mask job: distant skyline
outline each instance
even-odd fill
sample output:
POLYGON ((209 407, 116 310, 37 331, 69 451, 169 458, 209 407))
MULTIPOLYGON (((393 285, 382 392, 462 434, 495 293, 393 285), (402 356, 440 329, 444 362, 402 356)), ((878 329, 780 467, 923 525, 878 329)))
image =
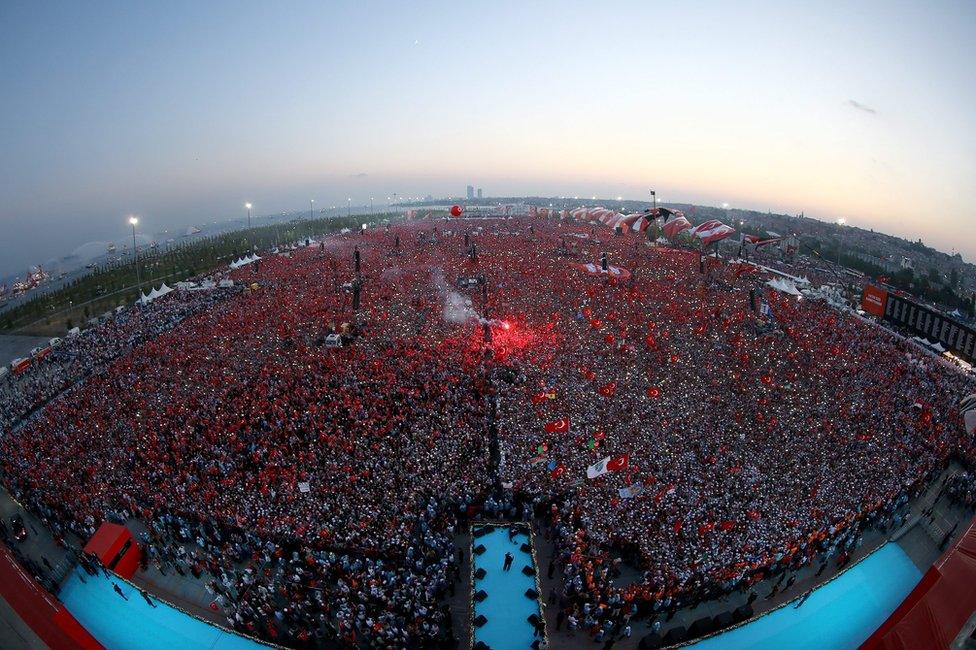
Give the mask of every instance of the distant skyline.
POLYGON ((128 213, 138 214, 147 233, 245 215, 244 202, 253 202, 255 215, 302 209, 312 197, 321 206, 407 195, 462 196, 471 183, 489 195, 577 195, 645 199, 650 186, 665 200, 807 215, 908 237, 976 260, 976 3, 829 2, 688 3, 670 2, 404 3, 370 2, 46 3, 0 3, 0 276, 64 255, 87 241, 125 238, 128 213))

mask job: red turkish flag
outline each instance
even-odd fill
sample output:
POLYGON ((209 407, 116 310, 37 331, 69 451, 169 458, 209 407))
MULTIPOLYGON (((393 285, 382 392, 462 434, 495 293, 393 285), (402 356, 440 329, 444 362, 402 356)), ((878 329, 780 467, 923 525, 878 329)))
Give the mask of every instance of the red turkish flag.
POLYGON ((616 383, 614 382, 610 382, 598 388, 598 393, 602 396, 607 397, 611 397, 615 394, 616 383))
POLYGON ((628 467, 629 461, 629 454, 624 454, 613 458, 606 464, 607 471, 619 471, 628 467))
POLYGON ((544 425, 544 431, 548 433, 561 433, 568 432, 570 425, 570 420, 567 416, 558 420, 550 422, 544 425))

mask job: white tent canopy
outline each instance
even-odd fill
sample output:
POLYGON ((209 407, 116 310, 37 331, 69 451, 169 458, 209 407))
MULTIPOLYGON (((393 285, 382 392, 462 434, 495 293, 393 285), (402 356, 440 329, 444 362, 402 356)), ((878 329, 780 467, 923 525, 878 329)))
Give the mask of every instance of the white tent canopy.
POLYGON ((767 285, 777 290, 790 295, 797 296, 801 296, 802 294, 793 281, 783 278, 775 278, 766 282, 767 285))
POLYGON ((239 268, 246 265, 253 263, 261 259, 260 257, 255 254, 251 254, 251 255, 237 259, 230 263, 230 268, 235 269, 239 268))
POLYGON ((147 294, 142 291, 140 297, 136 302, 140 304, 148 304, 161 297, 173 291, 173 288, 168 287, 164 282, 159 289, 154 288, 147 294))

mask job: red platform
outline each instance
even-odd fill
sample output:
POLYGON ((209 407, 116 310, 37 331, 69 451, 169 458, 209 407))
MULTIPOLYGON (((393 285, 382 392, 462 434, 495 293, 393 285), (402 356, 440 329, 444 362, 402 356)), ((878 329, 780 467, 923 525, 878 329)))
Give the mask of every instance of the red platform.
POLYGON ((47 646, 55 650, 102 650, 103 646, 68 612, 60 602, 40 586, 16 561, 4 545, 0 543, 0 595, 17 614, 47 646))
POLYGON ((916 587, 881 627, 861 646, 861 650, 913 650, 917 648, 948 648, 976 608, 976 520, 974 520, 959 542, 948 550, 926 573, 916 587))
POLYGON ((96 555, 105 567, 126 579, 131 579, 139 566, 141 555, 140 547, 128 529, 123 526, 104 521, 84 548, 84 553, 96 555))

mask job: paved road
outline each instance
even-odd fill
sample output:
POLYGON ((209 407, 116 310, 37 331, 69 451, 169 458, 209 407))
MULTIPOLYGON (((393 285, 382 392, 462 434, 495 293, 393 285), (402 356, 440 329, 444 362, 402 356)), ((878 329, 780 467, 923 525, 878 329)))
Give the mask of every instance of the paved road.
POLYGON ((0 596, 0 648, 11 650, 40 650, 48 647, 17 614, 4 599, 0 596))
POLYGON ((42 347, 49 342, 50 337, 43 337, 19 335, 0 335, 0 364, 9 366, 9 362, 15 358, 29 356, 30 350, 35 347, 42 347))

